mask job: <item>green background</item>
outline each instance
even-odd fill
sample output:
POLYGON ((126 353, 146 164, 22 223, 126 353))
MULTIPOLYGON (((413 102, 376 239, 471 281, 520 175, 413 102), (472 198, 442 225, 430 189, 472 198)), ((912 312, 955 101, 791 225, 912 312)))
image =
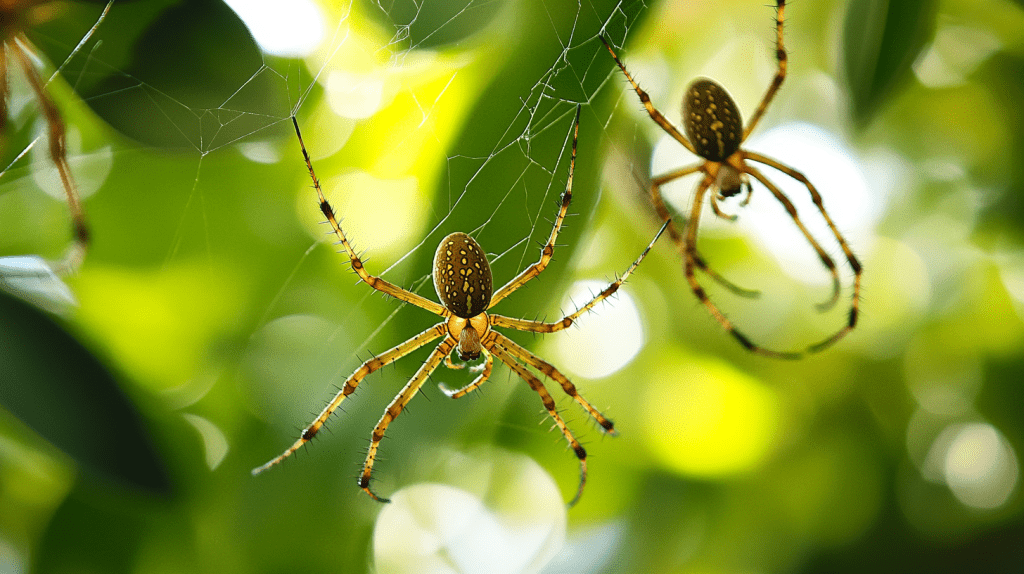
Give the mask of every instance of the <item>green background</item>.
MULTIPOLYGON (((255 478, 248 471, 283 450, 359 363, 433 324, 430 314, 374 295, 330 246, 288 116, 296 113, 319 176, 358 248, 367 248, 343 183, 361 182, 370 233, 397 238, 391 247, 367 251, 369 270, 432 298, 430 262, 437 240, 453 231, 470 231, 490 254, 498 285, 537 258, 564 187, 574 102, 584 102, 572 208, 550 268, 495 310, 513 317, 556 319, 574 280, 612 278, 642 251, 660 226, 633 174, 647 177, 653 144, 661 137, 596 37, 603 29, 659 107, 675 122, 682 88, 700 72, 724 82, 748 117, 774 72, 773 9, 762 2, 485 2, 456 6, 426 2, 325 6, 327 48, 305 61, 263 55, 227 7, 207 2, 117 2, 84 48, 67 59, 104 7, 95 3, 63 5, 28 32, 47 76, 67 61, 49 87, 69 127, 70 156, 94 238, 82 269, 66 280, 79 303, 54 315, 0 292, 0 572, 374 572, 373 528, 381 509, 354 484, 371 428, 428 349, 368 378, 319 439, 281 467, 255 478), (339 119, 330 109, 329 70, 382 73, 386 103, 369 119, 339 119)), ((626 287, 643 320, 645 345, 627 367, 592 381, 565 369, 586 397, 616 421, 621 436, 607 439, 565 398, 559 403, 591 454, 588 490, 566 517, 575 558, 559 563, 572 572, 1013 571, 1024 563, 1020 460, 1024 438, 1024 262, 1021 195, 1024 172, 1024 9, 1011 1, 792 2, 785 11, 790 74, 757 132, 796 121, 821 126, 843 142, 871 184, 879 219, 849 239, 865 268, 861 324, 835 347, 796 362, 757 357, 737 346, 692 295, 671 242, 659 242, 626 287), (1011 478, 1009 493, 990 509, 971 500, 994 475, 1011 478), (999 464, 966 483, 950 484, 949 465, 978 469, 993 451, 999 464), (585 534, 610 525, 614 534, 587 545, 585 534)), ((441 368, 388 433, 374 486, 386 495, 419 482, 457 482, 455 456, 498 465, 504 451, 527 455, 550 475, 567 501, 576 487, 576 464, 529 388, 500 366, 480 395, 449 402, 434 383, 465 384, 472 375, 441 368)), ((780 246, 719 231, 702 236, 701 251, 716 269, 765 295, 751 302, 704 281, 712 297, 748 335, 775 348, 802 348, 842 325, 852 272, 844 266, 844 300, 830 313, 813 312, 828 288, 794 281, 771 255, 780 246)), ((38 180, 50 159, 35 149, 16 161, 43 125, 19 70, 10 64, 13 103, 0 150, 0 255, 60 256, 69 240, 66 204, 42 193, 38 180)), ((511 336, 558 366, 557 336, 511 336)), ((827 208, 834 190, 818 181, 827 208)))

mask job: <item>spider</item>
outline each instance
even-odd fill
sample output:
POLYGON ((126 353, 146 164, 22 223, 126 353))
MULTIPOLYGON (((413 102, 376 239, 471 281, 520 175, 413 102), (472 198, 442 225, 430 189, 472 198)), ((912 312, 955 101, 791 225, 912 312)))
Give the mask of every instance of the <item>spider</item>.
POLYGON ((757 354, 788 359, 800 358, 804 353, 775 351, 756 344, 734 326, 711 300, 696 278, 695 267, 731 291, 744 296, 758 296, 758 292, 740 288, 712 270, 697 249, 697 233, 705 195, 711 190, 711 209, 716 216, 732 221, 737 216, 724 214, 718 202, 746 192, 740 206, 749 203, 752 188, 748 176, 752 176, 767 188, 783 206, 832 276, 833 290, 830 299, 816 306, 821 313, 832 308, 840 296, 841 286, 837 265, 804 225, 794 205, 782 191, 750 162, 756 162, 774 168, 806 186, 814 203, 837 240, 854 275, 852 301, 846 324, 826 339, 807 347, 807 352, 818 352, 832 345, 850 332, 857 324, 862 269, 859 261, 825 209, 820 194, 802 173, 769 157, 742 149, 741 146, 756 126, 784 80, 787 66, 787 56, 783 43, 783 31, 785 0, 777 0, 776 33, 777 72, 754 114, 744 128, 736 103, 720 84, 706 78, 695 79, 685 91, 682 106, 682 117, 685 136, 651 103, 649 95, 638 85, 602 34, 601 40, 637 94, 652 120, 674 139, 704 160, 697 164, 677 169, 653 178, 649 192, 656 211, 668 225, 669 235, 682 253, 686 278, 693 292, 713 316, 743 347, 757 354), (682 233, 671 223, 670 214, 660 192, 660 186, 699 171, 703 176, 697 185, 689 215, 682 233))
POLYGON ((316 436, 331 415, 367 375, 440 338, 441 342, 388 406, 372 433, 370 445, 357 483, 375 501, 388 502, 370 489, 371 476, 379 445, 389 424, 394 421, 432 373, 443 361, 448 368, 463 368, 452 361, 451 355, 456 349, 461 360, 472 361, 483 355, 486 359, 477 377, 461 389, 451 389, 440 383, 439 388, 450 398, 457 399, 479 388, 491 375, 494 357, 509 367, 539 395, 545 408, 579 460, 580 468, 579 486, 568 507, 580 500, 587 478, 586 452, 557 411, 555 402, 539 378, 526 368, 530 367, 554 381, 597 422, 604 433, 616 434, 613 423, 581 396, 572 382, 555 367, 498 332, 498 327, 538 333, 550 333, 566 329, 599 302, 614 294, 641 262, 669 224, 665 223, 650 244, 622 275, 575 312, 551 323, 519 319, 488 313, 489 309, 542 273, 552 258, 556 240, 571 201, 580 114, 579 105, 575 115, 568 180, 552 230, 538 260, 494 292, 490 267, 484 251, 472 237, 458 231, 441 240, 434 257, 433 280, 440 304, 369 274, 348 240, 321 189, 294 115, 292 120, 313 185, 317 192, 320 208, 350 259, 352 268, 366 284, 379 291, 442 317, 441 322, 359 366, 329 403, 293 444, 280 455, 251 472, 256 475, 279 463, 316 436))
MULTIPOLYGON (((67 160, 66 137, 66 128, 60 112, 47 91, 46 84, 32 62, 32 45, 24 31, 49 14, 45 7, 50 0, 12 0, 0 2, 0 135, 5 130, 8 112, 9 87, 7 61, 7 54, 10 53, 20 66, 38 102, 47 125, 50 157, 58 170, 71 214, 74 244, 55 267, 60 273, 69 273, 78 269, 84 259, 89 241, 89 230, 73 177, 67 160)), ((108 3, 96 23, 79 44, 80 47, 92 34, 109 11, 112 4, 108 3)))

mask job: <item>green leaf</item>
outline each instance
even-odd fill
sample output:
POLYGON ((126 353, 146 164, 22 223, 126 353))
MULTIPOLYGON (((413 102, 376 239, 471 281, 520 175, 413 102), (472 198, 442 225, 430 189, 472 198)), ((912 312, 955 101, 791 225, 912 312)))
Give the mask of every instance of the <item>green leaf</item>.
POLYGON ((847 87, 851 96, 853 120, 860 126, 866 125, 879 110, 883 103, 893 96, 910 75, 912 65, 934 32, 937 9, 937 0, 855 0, 850 2, 845 18, 843 38, 843 55, 847 87))
POLYGON ((170 484, 136 409, 123 394, 111 374, 94 355, 46 314, 22 301, 0 291, 0 405, 67 454, 88 471, 145 490, 163 493, 169 492, 170 484))

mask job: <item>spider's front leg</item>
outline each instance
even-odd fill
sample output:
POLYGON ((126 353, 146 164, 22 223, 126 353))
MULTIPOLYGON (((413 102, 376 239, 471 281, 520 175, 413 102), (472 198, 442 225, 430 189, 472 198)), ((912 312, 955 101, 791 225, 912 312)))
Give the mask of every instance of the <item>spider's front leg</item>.
POLYGON ((548 241, 542 248, 540 258, 495 292, 491 298, 487 308, 490 309, 506 297, 521 287, 544 271, 553 256, 557 237, 572 199, 572 190, 578 138, 581 105, 577 105, 575 114, 569 171, 566 187, 562 195, 559 210, 556 216, 548 241))
POLYGON ((362 261, 349 242, 332 208, 324 194, 303 141, 296 117, 292 116, 292 120, 306 165, 314 187, 318 195, 320 208, 349 257, 352 268, 364 282, 374 289, 443 317, 447 317, 449 313, 439 304, 391 283, 379 277, 369 274, 366 270, 362 261))

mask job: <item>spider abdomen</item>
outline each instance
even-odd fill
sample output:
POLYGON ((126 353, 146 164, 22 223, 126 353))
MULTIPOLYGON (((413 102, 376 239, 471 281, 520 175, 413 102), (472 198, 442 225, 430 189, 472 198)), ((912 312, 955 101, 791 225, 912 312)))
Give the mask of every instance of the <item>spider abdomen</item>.
POLYGON ((455 315, 462 318, 471 318, 485 311, 489 305, 492 293, 492 275, 485 253, 476 241, 465 233, 457 232, 449 235, 441 241, 435 255, 433 277, 435 289, 442 304, 455 315))
POLYGON ((694 147, 697 154, 708 160, 719 162, 723 161, 737 151, 742 141, 743 127, 741 116, 734 101, 721 85, 709 79, 698 79, 691 83, 685 93, 683 100, 683 122, 686 135, 694 147))

